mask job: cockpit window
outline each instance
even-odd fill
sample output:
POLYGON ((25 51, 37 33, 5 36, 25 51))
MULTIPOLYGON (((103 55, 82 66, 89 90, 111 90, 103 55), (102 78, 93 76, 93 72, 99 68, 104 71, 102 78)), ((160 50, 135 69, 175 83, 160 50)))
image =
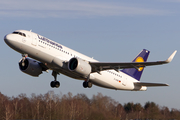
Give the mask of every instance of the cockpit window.
POLYGON ((13 32, 13 34, 18 34, 25 37, 27 36, 23 33, 19 32, 13 32))

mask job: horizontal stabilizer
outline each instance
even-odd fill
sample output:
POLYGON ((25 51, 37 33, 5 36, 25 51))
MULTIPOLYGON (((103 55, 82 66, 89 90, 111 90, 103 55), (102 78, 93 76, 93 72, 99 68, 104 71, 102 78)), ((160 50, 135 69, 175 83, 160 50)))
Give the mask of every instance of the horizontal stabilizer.
POLYGON ((160 86, 170 86, 168 84, 160 83, 153 83, 139 82, 134 82, 134 85, 141 86, 153 87, 160 86))

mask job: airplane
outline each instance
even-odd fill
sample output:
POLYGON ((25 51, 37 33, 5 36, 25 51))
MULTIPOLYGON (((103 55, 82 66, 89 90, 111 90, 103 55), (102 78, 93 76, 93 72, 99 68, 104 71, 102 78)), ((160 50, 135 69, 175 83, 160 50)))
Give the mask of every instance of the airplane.
POLYGON ((83 80, 83 88, 90 88, 94 85, 105 88, 113 89, 117 90, 138 91, 146 91, 147 87, 160 86, 168 86, 168 84, 158 83, 139 82, 145 66, 149 66, 166 64, 171 62, 175 55, 177 51, 175 50, 167 60, 163 61, 147 62, 150 51, 144 49, 130 62, 119 62, 115 63, 107 62, 100 62, 92 58, 75 51, 58 43, 40 35, 31 31, 23 30, 16 30, 9 34, 5 35, 4 40, 7 45, 16 51, 22 54, 22 57, 19 62, 19 69, 23 72, 27 74, 32 76, 37 77, 45 71, 52 70, 52 75, 55 79, 49 84, 53 88, 58 88, 61 82, 57 81, 57 77, 60 73, 75 79, 83 80))

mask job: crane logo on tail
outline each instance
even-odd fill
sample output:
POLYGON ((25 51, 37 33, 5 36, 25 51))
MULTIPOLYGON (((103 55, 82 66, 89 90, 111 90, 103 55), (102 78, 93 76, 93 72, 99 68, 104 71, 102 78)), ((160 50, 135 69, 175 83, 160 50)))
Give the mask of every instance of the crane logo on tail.
MULTIPOLYGON (((135 61, 136 62, 144 62, 144 59, 141 57, 137 57, 135 61)), ((138 71, 140 71, 138 72, 142 71, 144 67, 139 67, 138 71)))

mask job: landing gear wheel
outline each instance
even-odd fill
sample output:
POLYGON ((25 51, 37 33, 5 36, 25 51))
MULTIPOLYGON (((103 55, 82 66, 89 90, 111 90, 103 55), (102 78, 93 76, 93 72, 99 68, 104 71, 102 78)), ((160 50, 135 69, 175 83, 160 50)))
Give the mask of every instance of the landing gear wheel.
POLYGON ((88 89, 89 88, 93 87, 92 86, 92 83, 91 82, 87 82, 88 89))
POLYGON ((60 83, 61 82, 57 81, 57 74, 60 74, 58 72, 54 71, 52 72, 52 76, 53 76, 55 80, 53 81, 51 81, 50 85, 52 88, 56 87, 57 89, 60 85, 60 83))
POLYGON ((55 81, 51 81, 50 85, 53 89, 55 86, 55 81))
POLYGON ((87 88, 91 88, 92 87, 92 83, 90 82, 84 81, 83 83, 83 87, 85 88, 89 87, 87 88))
POLYGON ((83 82, 83 87, 86 88, 87 88, 87 82, 85 82, 87 81, 83 82))
POLYGON ((56 87, 57 89, 60 85, 60 82, 58 81, 51 81, 50 85, 52 88, 56 87))
POLYGON ((60 85, 60 82, 59 81, 55 81, 55 86, 57 89, 60 85))
POLYGON ((25 65, 24 61, 22 61, 22 67, 26 66, 25 65))

